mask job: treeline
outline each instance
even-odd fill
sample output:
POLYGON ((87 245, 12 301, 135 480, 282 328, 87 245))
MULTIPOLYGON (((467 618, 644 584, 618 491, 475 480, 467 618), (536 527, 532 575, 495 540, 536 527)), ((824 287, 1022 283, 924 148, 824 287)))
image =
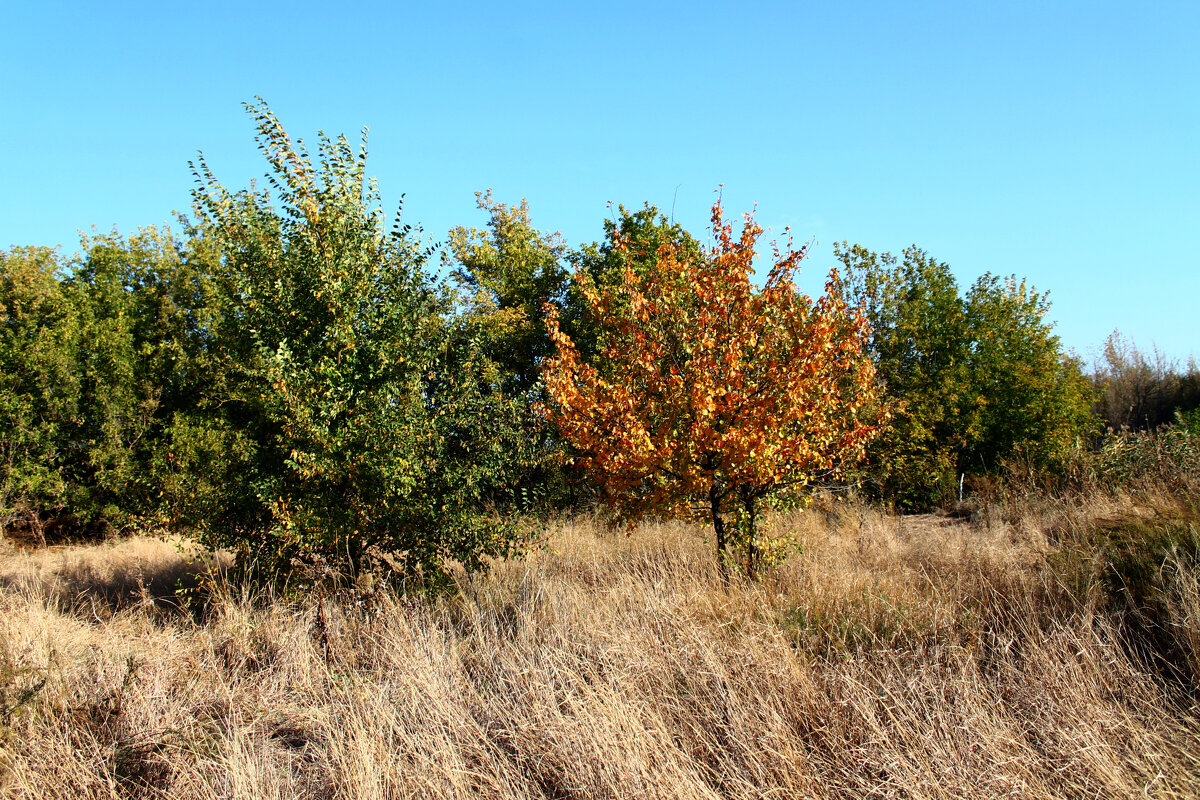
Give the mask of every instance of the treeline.
MULTIPOLYGON (((193 212, 179 227, 91 237, 70 259, 44 247, 13 247, 0 257, 0 524, 41 537, 60 529, 182 528, 209 546, 234 548, 269 568, 384 570, 419 583, 438 579, 448 559, 476 567, 520 542, 515 513, 594 502, 597 484, 571 465, 579 457, 548 423, 541 367, 553 353, 548 313, 588 363, 610 346, 587 294, 612 289, 652 265, 666 244, 676 259, 704 259, 706 251, 693 236, 648 206, 607 219, 602 240, 576 249, 533 227, 526 204, 510 206, 479 196, 487 227, 455 229, 442 249, 397 216, 391 225, 366 174, 366 148, 322 136, 314 153, 292 142, 266 105, 250 106, 269 168, 268 190, 229 190, 198 160, 193 212)), ((898 258, 845 244, 837 249, 843 277, 829 289, 864 314, 872 332, 862 344, 873 360, 882 397, 873 408, 877 434, 857 472, 841 477, 883 501, 918 509, 952 500, 967 478, 999 474, 1014 462, 1048 476, 1064 473, 1073 453, 1095 446, 1103 428, 1160 426, 1200 406, 1195 368, 1180 376, 1111 340, 1104 369, 1089 377, 1050 331, 1046 298, 1017 280, 985 276, 962 293, 948 267, 913 248, 898 258)))

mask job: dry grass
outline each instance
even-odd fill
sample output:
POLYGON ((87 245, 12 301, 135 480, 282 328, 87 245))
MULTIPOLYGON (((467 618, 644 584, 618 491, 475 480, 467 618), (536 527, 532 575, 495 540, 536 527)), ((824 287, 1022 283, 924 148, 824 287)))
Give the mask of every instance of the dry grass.
MULTIPOLYGON (((443 797, 552 798, 993 798, 1197 797, 1200 793, 1200 718, 1187 690, 1149 671, 1122 648, 1115 621, 1085 597, 1064 590, 1047 566, 1061 522, 1041 513, 975 525, 934 517, 898 519, 852 507, 827 513, 801 512, 775 520, 776 533, 792 535, 801 548, 758 585, 721 585, 700 529, 679 525, 646 526, 628 537, 585 520, 551 527, 542 546, 437 600, 346 596, 280 601, 229 589, 196 614, 157 599, 200 567, 160 542, 138 540, 104 548, 6 554, 0 566, 0 792, 4 797, 341 798, 443 797)), ((1200 629, 1200 594, 1194 577, 1178 571, 1175 620, 1193 638, 1200 629)))

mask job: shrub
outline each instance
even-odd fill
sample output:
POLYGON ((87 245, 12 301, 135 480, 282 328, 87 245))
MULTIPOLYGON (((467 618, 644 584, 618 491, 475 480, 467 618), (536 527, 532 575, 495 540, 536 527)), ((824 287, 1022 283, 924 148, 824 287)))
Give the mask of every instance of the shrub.
POLYGON ((62 286, 63 268, 54 250, 31 247, 0 251, 0 425, 5 433, 0 439, 0 527, 6 527, 19 518, 40 531, 43 512, 63 509, 68 504, 70 446, 69 426, 77 414, 80 387, 77 360, 79 321, 77 311, 67 303, 62 286))
POLYGON ((365 176, 366 148, 321 135, 317 160, 299 143, 294 144, 265 104, 251 106, 274 192, 226 191, 201 159, 197 166, 197 235, 215 249, 224 287, 224 311, 211 334, 220 375, 195 415, 176 424, 174 456, 188 482, 176 485, 180 512, 210 545, 235 548, 286 578, 302 565, 340 573, 379 570, 409 581, 437 581, 452 558, 473 569, 513 546, 515 531, 480 511, 489 491, 502 484, 523 452, 518 406, 498 391, 498 376, 454 314, 450 294, 425 272, 434 250, 421 241, 420 231, 400 222, 385 233, 377 191, 365 176))

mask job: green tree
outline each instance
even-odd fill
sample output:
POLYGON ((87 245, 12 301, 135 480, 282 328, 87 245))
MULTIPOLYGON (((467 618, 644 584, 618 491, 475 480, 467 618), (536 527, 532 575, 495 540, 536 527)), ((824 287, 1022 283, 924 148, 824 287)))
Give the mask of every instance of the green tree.
POLYGON ((214 295, 201 264, 199 268, 169 230, 150 227, 127 237, 114 233, 84 239, 83 254, 63 286, 79 319, 77 359, 80 398, 73 433, 80 457, 73 480, 79 488, 76 509, 90 517, 122 525, 164 520, 160 512, 161 477, 157 468, 173 416, 192 407, 208 372, 196 323, 210 313, 214 295))
POLYGON ((497 370, 501 389, 519 404, 527 457, 517 470, 507 491, 491 498, 498 504, 528 509, 540 506, 560 506, 574 502, 575 477, 559 457, 562 443, 534 408, 544 395, 539 374, 540 365, 552 350, 545 317, 545 307, 563 307, 570 277, 565 264, 567 249, 559 234, 539 232, 532 223, 527 202, 512 206, 494 201, 490 192, 476 194, 478 207, 489 215, 486 229, 458 227, 450 232, 449 243, 456 267, 452 275, 458 287, 466 323, 497 370))
POLYGON ((542 233, 533 227, 527 202, 511 206, 494 201, 490 192, 476 194, 478 207, 489 215, 486 230, 458 227, 450 232, 449 243, 456 265, 453 275, 465 297, 467 312, 481 327, 489 355, 501 372, 503 382, 510 393, 520 395, 537 394, 539 363, 552 352, 544 314, 546 303, 562 308, 570 276, 565 260, 568 248, 557 233, 542 233))
POLYGON ((593 316, 585 294, 589 286, 601 291, 611 291, 617 303, 621 302, 619 288, 627 282, 627 268, 637 277, 644 278, 656 268, 661 247, 667 246, 678 252, 680 257, 699 262, 706 254, 698 241, 680 225, 672 221, 654 206, 647 203, 640 209, 632 211, 622 205, 617 206, 617 218, 604 220, 605 235, 602 241, 582 246, 570 253, 570 260, 576 268, 576 278, 570 283, 560 314, 560 327, 571 339, 585 360, 592 360, 603 347, 604 323, 593 316))
POLYGON ((834 250, 845 269, 843 289, 848 302, 862 307, 872 327, 870 349, 893 413, 891 426, 875 441, 868 469, 882 496, 909 508, 926 507, 951 500, 961 476, 994 472, 1007 460, 1021 458, 1034 469, 1052 469, 1090 425, 1091 397, 1076 360, 1065 355, 1046 318, 1048 299, 1015 279, 984 274, 963 297, 949 265, 912 246, 900 258, 842 242, 834 250))
POLYGON ((9 482, 24 474, 24 488, 5 493, 22 496, 29 521, 52 517, 78 525, 129 526, 155 516, 159 495, 152 467, 172 395, 179 403, 188 397, 182 378, 188 362, 177 353, 184 327, 163 311, 170 299, 164 290, 180 260, 177 244, 169 233, 148 228, 127 239, 114 233, 83 239, 81 255, 61 265, 51 252, 36 248, 15 249, 4 261, 5 342, 0 372, 6 385, 6 437, 9 482))
POLYGON ((892 420, 871 449, 869 471, 883 496, 910 507, 943 500, 955 480, 959 453, 976 433, 970 412, 969 325, 950 267, 913 247, 904 252, 902 261, 889 253, 874 253, 859 245, 835 244, 835 253, 844 266, 843 289, 850 304, 861 305, 871 326, 869 348, 893 411, 892 420))
POLYGON ((247 106, 257 124, 259 145, 269 163, 271 192, 225 190, 201 159, 196 166, 198 235, 216 248, 228 291, 216 341, 225 394, 210 399, 207 417, 179 432, 180 451, 190 471, 210 465, 204 497, 180 504, 208 543, 239 548, 259 561, 286 570, 294 563, 323 563, 340 570, 390 569, 407 579, 436 580, 451 558, 473 569, 511 546, 513 530, 481 513, 480 505, 493 487, 506 484, 514 459, 524 446, 519 429, 519 408, 498 391, 500 379, 454 312, 451 295, 425 271, 434 253, 417 230, 399 221, 386 233, 376 189, 365 177, 366 148, 321 135, 316 159, 291 139, 264 103, 247 106))
POLYGON ((1003 279, 986 273, 977 280, 965 298, 965 312, 970 328, 969 372, 973 391, 974 434, 959 457, 959 472, 991 471, 998 469, 1007 460, 1016 459, 1032 470, 1055 470, 1071 449, 1095 428, 1091 409, 1095 398, 1077 359, 1065 353, 1048 320, 1049 298, 1011 276, 1003 279))
POLYGON ((70 427, 78 415, 79 373, 77 362, 79 319, 75 309, 67 302, 62 285, 64 269, 55 250, 37 247, 16 247, 0 253, 0 449, 0 528, 20 518, 39 531, 45 513, 61 512, 69 503, 69 464, 72 454, 70 427))

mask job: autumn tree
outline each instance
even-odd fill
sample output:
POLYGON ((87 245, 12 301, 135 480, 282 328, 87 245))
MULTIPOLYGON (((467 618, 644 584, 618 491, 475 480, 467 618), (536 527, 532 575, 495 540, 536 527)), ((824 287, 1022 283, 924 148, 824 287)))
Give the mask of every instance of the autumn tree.
MULTIPOLYGON (((598 351, 586 360, 553 313, 547 316, 555 351, 542 371, 549 396, 548 414, 600 485, 606 499, 630 521, 646 515, 703 515, 714 524, 717 563, 725 576, 730 548, 740 549, 746 574, 755 578, 762 555, 757 524, 762 502, 776 493, 828 480, 860 456, 874 429, 869 411, 874 397, 874 370, 864 351, 865 322, 832 291, 839 277, 831 272, 825 295, 815 302, 797 289, 793 280, 806 249, 772 247, 773 263, 760 289, 752 282, 755 247, 763 231, 748 214, 739 237, 723 217, 719 200, 712 208, 713 245, 696 253, 670 237, 659 245, 655 259, 642 271, 627 265, 622 283, 599 286, 582 270, 576 273, 587 311, 598 331, 598 351)), ((609 242, 616 252, 630 246, 614 228, 609 242)))

